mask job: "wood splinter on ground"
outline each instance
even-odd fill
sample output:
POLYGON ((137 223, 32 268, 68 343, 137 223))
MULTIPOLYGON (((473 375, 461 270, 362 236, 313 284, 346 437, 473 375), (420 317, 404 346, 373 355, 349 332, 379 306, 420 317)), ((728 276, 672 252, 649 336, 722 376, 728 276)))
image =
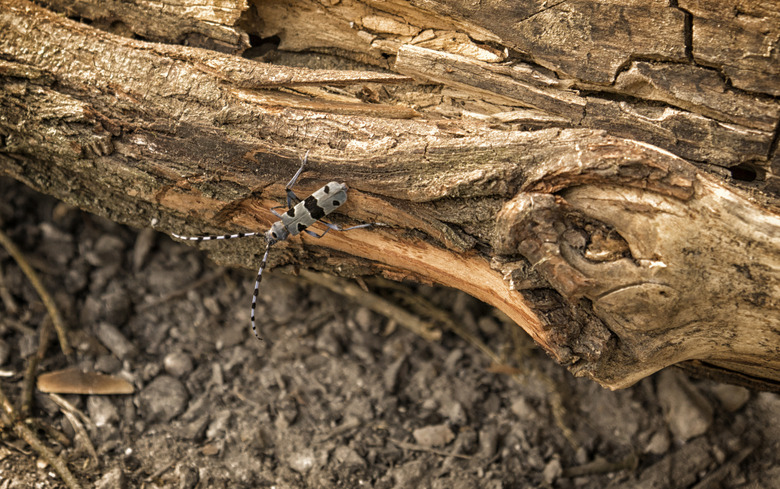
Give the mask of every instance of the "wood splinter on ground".
MULTIPOLYGON (((129 6, 0 0, 0 172, 70 203, 126 224, 185 234, 263 231, 276 219, 266 210, 284 201, 284 183, 308 150, 310 163, 298 186, 304 195, 335 179, 350 186, 349 201, 332 216, 337 223, 384 222, 391 227, 286 241, 271 252, 270 265, 314 268, 343 276, 378 275, 456 287, 500 309, 562 365, 611 389, 626 387, 667 366, 682 365, 708 375, 762 389, 780 389, 780 160, 777 131, 780 112, 777 53, 765 48, 777 37, 778 11, 755 5, 743 16, 696 1, 683 6, 573 3, 542 9, 498 2, 475 9, 454 3, 366 5, 318 4, 318 29, 310 29, 310 6, 304 2, 236 3, 205 19, 184 6, 149 26, 145 4, 129 6), (279 61, 297 59, 291 51, 337 55, 357 61, 351 70, 297 68, 279 61), (278 39, 278 50, 252 61, 249 39, 278 39)), ((255 269, 264 246, 261 239, 206 247, 217 261, 255 269)))

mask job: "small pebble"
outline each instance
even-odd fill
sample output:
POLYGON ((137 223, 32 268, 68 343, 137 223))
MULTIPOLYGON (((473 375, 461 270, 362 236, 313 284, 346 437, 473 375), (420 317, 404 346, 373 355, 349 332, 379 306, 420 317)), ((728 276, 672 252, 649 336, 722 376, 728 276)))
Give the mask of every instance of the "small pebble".
POLYGON ((206 434, 206 439, 211 440, 223 437, 228 431, 229 425, 229 421, 232 415, 231 410, 221 410, 216 415, 208 427, 206 434))
POLYGON ((328 355, 336 357, 341 355, 343 351, 342 347, 334 333, 334 329, 329 325, 325 325, 317 336, 315 343, 315 347, 317 351, 327 353, 328 355))
POLYGON ((479 430, 479 449, 477 455, 478 458, 485 460, 491 459, 496 453, 498 446, 498 432, 497 427, 493 424, 489 424, 479 430))
POLYGON ((246 342, 247 334, 253 336, 251 333, 251 328, 243 321, 239 321, 230 323, 220 330, 219 335, 215 342, 215 346, 217 350, 224 350, 246 342))
POLYGON ((148 363, 142 367, 139 373, 141 378, 145 383, 150 381, 162 373, 163 366, 156 362, 148 363))
POLYGON ((169 374, 175 377, 182 377, 189 373, 193 370, 193 363, 190 355, 181 351, 168 353, 164 358, 163 363, 165 371, 169 374))
POLYGON ((123 360, 135 356, 137 352, 135 345, 126 338, 118 328, 107 322, 100 322, 97 327, 96 335, 101 342, 118 358, 123 360))
POLYGON ((450 422, 455 425, 462 425, 466 424, 467 420, 467 415, 461 403, 453 401, 440 409, 450 422))
POLYGON ((118 411, 110 399, 104 396, 94 395, 87 397, 87 409, 90 418, 97 427, 100 427, 113 424, 119 421, 119 416, 118 411))
POLYGON ((650 439, 645 448, 645 453, 648 453, 656 455, 660 455, 665 453, 669 450, 670 446, 670 439, 668 435, 665 430, 655 433, 650 439))
POLYGON ((124 287, 114 283, 108 285, 108 290, 100 296, 101 308, 101 319, 114 324, 123 324, 131 314, 131 310, 132 304, 130 295, 124 287))
POLYGON ((395 484, 385 484, 385 487, 391 487, 394 489, 399 489, 425 487, 422 482, 430 472, 430 465, 424 460, 413 460, 398 465, 391 468, 383 478, 381 482, 387 481, 391 481, 395 484))
POLYGON ((121 467, 114 467, 103 475, 99 480, 95 482, 94 489, 123 489, 126 485, 126 479, 121 467))
POLYGON ((431 412, 435 410, 439 407, 438 403, 435 399, 431 398, 428 398, 423 401, 421 406, 421 410, 427 412, 431 412))
POLYGON ((478 433, 472 429, 464 428, 457 433, 453 448, 453 453, 472 454, 476 452, 478 447, 478 433))
POLYGON ((541 470, 546 467, 538 446, 534 446, 525 453, 525 461, 526 465, 531 468, 537 470, 541 470))
POLYGON ((95 296, 90 295, 86 299, 81 309, 79 321, 83 324, 89 325, 98 321, 101 317, 102 305, 100 301, 95 296))
POLYGON ((413 436, 416 442, 420 445, 428 447, 440 447, 448 444, 456 437, 448 426, 444 424, 432 425, 420 428, 413 431, 413 436))
POLYGON ((110 234, 104 234, 99 237, 93 249, 86 252, 85 257, 90 264, 96 267, 100 267, 116 265, 122 263, 123 252, 126 244, 118 237, 110 234))
POLYGON ((503 489, 504 487, 503 482, 500 480, 493 479, 488 481, 483 485, 484 489, 503 489))
POLYGON ((456 371, 457 366, 458 362, 462 359, 464 355, 462 349, 453 349, 447 356, 443 364, 442 369, 443 371, 448 372, 456 371))
POLYGON ((780 440, 780 394, 769 392, 760 392, 755 394, 754 405, 758 411, 767 421, 762 429, 762 434, 765 440, 780 440))
POLYGON ((63 285, 64 285, 64 291, 71 295, 75 295, 83 290, 89 284, 89 267, 86 262, 87 261, 80 256, 73 260, 72 260, 68 266, 63 285))
POLYGON ((271 318, 278 324, 284 324, 293 322, 293 318, 298 314, 307 303, 307 299, 301 294, 301 289, 292 283, 281 280, 268 280, 268 288, 261 288, 260 294, 264 296, 262 302, 266 309, 266 315, 271 318))
POLYGON ((576 464, 583 465, 588 462, 589 459, 587 450, 584 447, 581 446, 576 450, 575 457, 576 464))
POLYGON ((721 448, 717 446, 713 446, 712 449, 712 454, 719 465, 721 465, 725 462, 726 458, 726 454, 721 448))
POLYGON ((209 424, 210 418, 208 414, 205 414, 184 425, 179 435, 184 439, 200 441, 203 438, 209 424))
POLYGON ((377 317, 371 312, 371 310, 365 307, 360 307, 355 313, 354 317, 355 321, 363 331, 371 331, 377 317))
POLYGON ((336 448, 334 452, 334 457, 337 462, 344 465, 351 466, 365 466, 366 464, 365 460, 353 449, 347 446, 342 445, 336 448))
POLYGON ((306 449, 297 451, 290 456, 287 461, 289 467, 301 474, 305 474, 315 465, 315 457, 312 449, 306 449))
POLYGON ((212 457, 217 456, 220 452, 220 446, 216 444, 207 444, 201 448, 201 454, 205 456, 212 457))
POLYGON ((543 478, 547 484, 551 484, 563 474, 562 466, 560 460, 556 457, 547 463, 543 471, 543 478))
POLYGON ((501 327, 496 320, 489 316, 484 316, 478 319, 478 325, 481 332, 488 337, 498 335, 501 331, 501 327))
POLYGON ((706 432, 713 422, 713 408, 707 400, 681 372, 668 369, 658 373, 657 384, 658 397, 663 409, 669 428, 676 438, 682 441, 687 441, 706 432))
POLYGON ((343 419, 342 425, 347 422, 357 424, 362 420, 372 419, 374 415, 374 407, 370 399, 357 397, 350 402, 342 411, 343 419))
POLYGON ((206 309, 213 315, 218 315, 222 314, 222 308, 216 298, 211 296, 207 296, 203 298, 203 304, 206 309))
POLYGON ((182 268, 173 269, 171 265, 166 264, 165 266, 155 262, 151 262, 146 268, 142 277, 146 286, 156 300, 158 295, 168 293, 185 287, 188 282, 192 280, 196 271, 191 268, 180 269, 182 268))
POLYGON ((725 410, 732 413, 738 411, 746 404, 750 397, 750 391, 743 387, 726 384, 717 384, 711 390, 725 410))
POLYGON ((527 400, 527 399, 523 397, 519 397, 512 402, 510 409, 520 420, 525 422, 534 421, 539 417, 536 411, 527 400))
POLYGON ((64 267, 72 259, 76 252, 73 236, 65 233, 48 222, 42 222, 39 227, 42 235, 42 240, 37 252, 44 255, 54 263, 64 267))
POLYGON ((147 422, 167 422, 183 412, 188 402, 189 396, 185 387, 178 379, 167 375, 162 375, 156 378, 141 391, 138 398, 140 403, 140 407, 144 417, 147 422))
POLYGON ((18 343, 19 348, 18 351, 19 357, 25 359, 33 354, 37 353, 37 336, 33 334, 24 334, 19 338, 18 343))
POLYGON ((95 362, 94 369, 100 372, 107 373, 114 373, 119 371, 122 367, 122 362, 113 355, 109 354, 104 354, 99 356, 95 362))
POLYGON ((132 252, 132 260, 133 270, 137 272, 142 269, 147 260, 149 253, 152 249, 156 240, 158 232, 151 228, 143 228, 138 234, 135 241, 132 252))
POLYGON ((182 463, 177 465, 174 474, 178 479, 178 489, 191 489, 195 488, 200 480, 199 472, 196 467, 182 463))
MULTIPOLYGON (((485 414, 492 414, 497 412, 501 408, 502 402, 501 398, 496 394, 491 392, 487 397, 482 403, 481 405, 484 410, 485 414)), ((465 406, 466 410, 471 410, 473 406, 465 406)))

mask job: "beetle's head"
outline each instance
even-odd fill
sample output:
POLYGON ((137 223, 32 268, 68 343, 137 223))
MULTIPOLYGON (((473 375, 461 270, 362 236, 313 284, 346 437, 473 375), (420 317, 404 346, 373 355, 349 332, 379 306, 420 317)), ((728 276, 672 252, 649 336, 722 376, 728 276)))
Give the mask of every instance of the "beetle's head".
POLYGON ((271 244, 287 239, 288 235, 287 230, 284 225, 281 221, 276 221, 271 227, 265 234, 266 241, 271 244))

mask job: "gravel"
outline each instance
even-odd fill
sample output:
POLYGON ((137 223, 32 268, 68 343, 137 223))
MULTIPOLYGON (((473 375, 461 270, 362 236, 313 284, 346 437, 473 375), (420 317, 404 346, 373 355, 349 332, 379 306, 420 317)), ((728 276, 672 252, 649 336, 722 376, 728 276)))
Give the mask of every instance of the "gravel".
MULTIPOLYGON (((647 487, 770 487, 777 482, 780 454, 780 397, 686 377, 672 368, 619 392, 610 392, 585 379, 577 379, 555 363, 489 307, 457 291, 408 284, 408 288, 454 316, 463 326, 507 359, 520 358, 517 377, 492 372, 490 359, 446 330, 440 342, 426 342, 359 305, 272 269, 265 274, 257 308, 269 343, 259 344, 250 333, 247 312, 255 270, 222 270, 201 252, 148 229, 138 232, 56 202, 7 179, 0 179, 0 224, 23 249, 64 312, 77 353, 71 362, 52 344, 38 370, 46 372, 74 365, 123 377, 136 387, 134 395, 66 396, 82 412, 100 462, 97 467, 49 396, 36 391, 32 415, 72 439, 65 445, 41 430, 36 433, 64 459, 85 487, 209 488, 310 487, 329 489, 348 487, 394 488, 647 487), (216 277, 195 287, 199 278, 216 277)), ((9 255, 0 249, 0 277, 17 308, 13 311, 0 299, 0 384, 13 403, 20 399, 27 355, 37 352, 37 330, 46 313, 37 296, 9 255)), ((6 430, 0 449, 0 487, 62 488, 61 482, 33 451, 6 430)), ((371 288, 391 301, 393 291, 371 288)))

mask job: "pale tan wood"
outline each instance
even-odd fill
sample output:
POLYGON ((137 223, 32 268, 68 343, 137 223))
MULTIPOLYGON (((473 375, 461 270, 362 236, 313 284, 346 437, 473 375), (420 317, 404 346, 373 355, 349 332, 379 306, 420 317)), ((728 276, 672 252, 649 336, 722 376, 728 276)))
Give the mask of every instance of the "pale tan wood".
MULTIPOLYGON (((521 254, 569 303, 588 299, 588 307, 619 340, 611 352, 581 368, 599 370, 588 374, 601 379, 614 376, 615 382, 631 383, 655 371, 657 366, 697 359, 757 377, 780 368, 780 215, 768 213, 745 197, 672 155, 638 143, 618 143, 606 141, 563 156, 528 180, 517 196, 506 204, 498 216, 500 233, 495 248, 499 254, 521 254)), ((585 328, 575 327, 566 343, 595 336, 585 328)))

